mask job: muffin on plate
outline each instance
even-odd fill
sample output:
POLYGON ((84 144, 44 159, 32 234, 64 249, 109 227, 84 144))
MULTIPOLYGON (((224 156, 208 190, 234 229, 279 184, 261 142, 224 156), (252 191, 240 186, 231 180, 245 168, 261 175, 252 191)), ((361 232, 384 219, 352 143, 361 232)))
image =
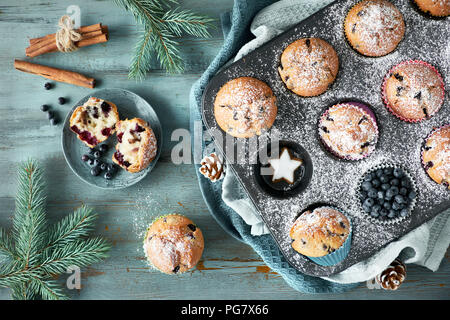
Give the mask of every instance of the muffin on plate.
POLYGON ((371 154, 375 149, 378 138, 378 129, 376 119, 374 113, 366 105, 356 102, 347 102, 335 105, 328 109, 322 116, 319 123, 319 136, 323 144, 331 153, 340 158, 348 160, 359 160, 364 158, 371 154))
POLYGON ((260 135, 271 128, 275 120, 277 113, 276 99, 270 87, 265 83, 257 79, 250 77, 240 77, 230 81, 221 87, 215 99, 214 106, 214 113, 217 123, 222 130, 231 135, 238 138, 249 138, 256 135, 260 135))
POLYGON ((70 128, 77 136, 81 141, 91 148, 104 141, 115 132, 116 124, 119 120, 119 116, 116 105, 114 103, 94 97, 90 97, 83 105, 76 108, 73 112, 70 118, 70 128))
POLYGON ((324 206, 325 207, 319 207, 313 210, 308 210, 303 213, 297 218, 290 231, 290 237, 292 240, 292 246, 294 250, 306 256, 314 262, 320 265, 327 266, 335 265, 345 259, 349 252, 351 244, 351 224, 348 218, 336 208, 324 206))
POLYGON ((384 0, 366 0, 358 3, 350 9, 346 17, 344 23, 344 30, 346 37, 353 48, 360 53, 366 56, 374 57, 378 57, 386 55, 395 50, 398 45, 404 36, 405 30, 405 25, 402 14, 391 2, 384 0))
POLYGON ((278 70, 281 78, 288 89, 301 96, 306 97, 310 97, 319 95, 325 92, 331 84, 335 81, 339 68, 339 59, 337 53, 331 45, 322 39, 316 38, 302 38, 290 44, 283 52, 281 56, 281 64, 278 70))
POLYGON ((117 123, 117 139, 116 152, 112 155, 112 160, 121 167, 129 172, 134 173, 138 172, 148 167, 148 166, 155 157, 157 153, 157 141, 152 129, 150 127, 147 122, 139 118, 134 118, 130 120, 122 120, 117 123))
POLYGON ((166 274, 172 274, 183 273, 195 267, 202 255, 204 247, 204 240, 201 230, 187 217, 177 214, 169 214, 158 218, 148 227, 144 242, 144 251, 148 261, 151 265, 166 274))
POLYGON ((426 140, 422 152, 422 159, 423 165, 427 173, 436 183, 441 184, 450 189, 450 123, 433 131, 426 140))
POLYGON ((427 63, 422 61, 414 61, 405 61, 394 67, 390 70, 385 79, 382 90, 383 99, 388 109, 396 116, 404 121, 415 122, 431 118, 442 106, 444 99, 444 83, 439 73, 434 67, 427 63))
POLYGON ((420 9, 424 12, 432 15, 438 17, 442 17, 449 16, 450 14, 450 1, 448 0, 415 0, 415 2, 419 8, 420 9))

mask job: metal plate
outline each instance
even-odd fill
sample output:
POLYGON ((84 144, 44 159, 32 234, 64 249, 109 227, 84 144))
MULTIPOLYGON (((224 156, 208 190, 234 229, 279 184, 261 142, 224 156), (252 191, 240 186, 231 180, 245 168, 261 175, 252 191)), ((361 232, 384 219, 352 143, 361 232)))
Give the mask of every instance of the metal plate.
POLYGON ((204 92, 202 107, 203 119, 210 132, 221 130, 223 137, 216 137, 217 147, 225 146, 225 135, 215 121, 213 104, 218 91, 227 81, 242 76, 255 77, 267 83, 272 89, 277 98, 278 114, 274 125, 266 135, 278 131, 281 140, 298 144, 307 151, 312 161, 313 173, 308 187, 297 194, 289 197, 279 197, 266 191, 255 176, 255 164, 236 162, 236 154, 254 159, 256 154, 245 139, 233 139, 232 148, 222 148, 229 167, 234 171, 267 225, 285 257, 293 267, 306 274, 317 276, 325 276, 337 273, 371 256, 385 246, 450 207, 450 191, 432 181, 421 166, 420 153, 423 140, 434 128, 450 122, 449 96, 447 90, 444 105, 434 117, 416 124, 412 124, 401 121, 391 114, 383 104, 380 91, 383 79, 391 67, 405 60, 415 59, 427 61, 438 69, 447 85, 446 78, 450 70, 450 44, 448 40, 450 26, 448 18, 436 19, 419 12, 413 1, 398 0, 393 2, 403 14, 406 25, 405 37, 394 52, 384 57, 371 58, 360 55, 349 46, 343 32, 343 22, 348 11, 358 1, 337 1, 218 73, 210 82, 204 92), (337 206, 348 213, 353 223, 352 249, 346 259, 337 265, 330 267, 319 266, 292 249, 289 231, 295 218, 308 207, 318 203, 326 203, 337 206), (418 196, 415 208, 409 218, 398 224, 373 224, 358 209, 356 194, 358 181, 363 173, 375 166, 386 161, 406 168, 416 181, 418 196), (377 148, 371 156, 363 160, 355 162, 339 160, 330 154, 319 144, 317 126, 320 115, 328 108, 341 101, 360 101, 370 106, 376 115, 380 132, 377 148), (338 53, 340 61, 340 69, 335 82, 326 93, 314 98, 302 98, 289 91, 281 80, 277 70, 282 52, 291 42, 304 37, 319 37, 330 43, 338 53))
MULTIPOLYGON (((158 160, 161 151, 162 141, 162 131, 160 122, 155 112, 148 102, 136 94, 127 90, 111 88, 98 90, 84 97, 76 103, 65 119, 62 135, 62 147, 65 158, 69 166, 78 177, 89 184, 104 189, 119 189, 131 186, 144 178, 153 168, 158 160), (92 176, 90 173, 90 166, 81 160, 82 155, 87 153, 89 149, 84 143, 77 138, 77 135, 70 130, 70 118, 74 110, 79 106, 83 105, 90 97, 95 97, 113 102, 117 106, 120 119, 131 119, 135 117, 139 117, 148 122, 154 133, 157 140, 157 154, 148 167, 141 171, 136 173, 131 173, 124 170, 117 166, 117 172, 111 180, 104 179, 102 174, 98 176, 92 176)), ((108 151, 102 156, 101 161, 108 163, 112 163, 112 156, 114 152, 117 141, 115 134, 102 143, 108 145, 108 151)))

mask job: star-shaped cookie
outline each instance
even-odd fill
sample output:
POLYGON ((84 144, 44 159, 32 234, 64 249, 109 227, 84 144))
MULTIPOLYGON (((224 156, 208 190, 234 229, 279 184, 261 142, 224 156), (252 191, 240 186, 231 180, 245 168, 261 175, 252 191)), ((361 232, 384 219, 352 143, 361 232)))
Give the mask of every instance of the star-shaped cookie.
POLYGON ((268 161, 273 170, 272 182, 278 182, 284 179, 287 183, 292 184, 294 183, 294 175, 296 170, 301 166, 303 162, 301 159, 293 158, 287 148, 283 148, 280 157, 277 159, 269 159, 268 161))

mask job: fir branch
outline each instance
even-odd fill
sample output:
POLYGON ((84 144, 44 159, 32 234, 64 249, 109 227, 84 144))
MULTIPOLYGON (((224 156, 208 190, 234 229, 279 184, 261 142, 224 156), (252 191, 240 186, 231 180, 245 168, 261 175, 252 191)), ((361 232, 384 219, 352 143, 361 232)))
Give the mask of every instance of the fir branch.
POLYGON ((9 262, 16 259, 16 254, 13 242, 13 240, 9 234, 2 228, 0 228, 0 265, 4 263, 9 262))
POLYGON ((143 80, 151 67, 152 56, 156 55, 157 59, 162 67, 169 73, 178 73, 184 71, 184 66, 182 58, 178 49, 179 43, 173 39, 180 36, 184 33, 198 37, 210 37, 208 28, 212 26, 213 19, 200 15, 188 10, 175 9, 171 10, 169 4, 178 4, 177 0, 167 0, 163 1, 153 0, 113 0, 116 4, 132 14, 137 23, 141 25, 143 29, 143 33, 140 37, 136 46, 129 72, 129 78, 133 78, 139 80, 143 80))
POLYGON ((18 173, 18 189, 13 227, 13 237, 0 228, 0 287, 9 287, 12 291, 12 298, 24 300, 40 298, 47 299, 67 299, 61 288, 52 278, 56 274, 66 273, 67 268, 74 265, 81 268, 97 262, 107 257, 107 252, 111 247, 109 243, 101 238, 86 238, 93 227, 96 216, 91 209, 83 206, 70 215, 51 227, 47 229, 45 215, 45 203, 43 173, 35 161, 29 161, 20 166, 18 173))
POLYGON ((51 226, 47 234, 47 242, 43 250, 54 249, 51 247, 59 247, 67 244, 73 241, 76 241, 83 237, 88 236, 92 230, 97 216, 92 209, 85 206, 79 208, 72 214, 66 217, 57 223, 51 226))

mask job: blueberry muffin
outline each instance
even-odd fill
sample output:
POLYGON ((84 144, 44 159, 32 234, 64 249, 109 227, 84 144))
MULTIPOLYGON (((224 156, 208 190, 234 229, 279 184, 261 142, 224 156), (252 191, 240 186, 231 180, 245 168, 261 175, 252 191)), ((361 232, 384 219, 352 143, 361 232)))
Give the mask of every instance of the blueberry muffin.
POLYGON ((400 119, 410 122, 417 122, 431 117, 441 108, 444 98, 444 84, 442 78, 435 68, 427 63, 420 61, 406 61, 394 67, 386 77, 383 88, 383 100, 390 111, 400 119))
POLYGON ((426 140, 425 144, 422 151, 422 162, 427 173, 433 180, 439 184, 441 184, 450 189, 450 125, 446 125, 432 132, 426 140))
POLYGON ((172 274, 183 273, 196 266, 202 255, 204 247, 204 240, 201 230, 189 218, 176 214, 171 214, 157 218, 148 228, 144 241, 144 251, 149 263, 162 272, 168 274, 172 274))
POLYGON ((306 211, 299 216, 290 230, 290 237, 293 241, 292 246, 294 250, 308 257, 320 257, 325 256, 337 250, 343 245, 350 233, 350 223, 346 216, 334 208, 328 207, 320 207, 313 210, 306 211))
POLYGON ((322 116, 319 123, 319 135, 322 142, 328 150, 338 157, 349 160, 359 160, 364 158, 371 154, 375 149, 378 138, 378 129, 375 116, 371 110, 363 104, 355 102, 348 102, 335 105, 326 111, 322 116))
POLYGON ((117 140, 118 142, 115 148, 116 150, 112 157, 113 162, 114 162, 129 172, 134 173, 138 172, 146 168, 155 157, 157 152, 157 140, 152 130, 147 122, 139 118, 135 118, 130 120, 122 120, 117 123, 117 140))
POLYGON ((77 137, 89 147, 92 148, 104 141, 115 132, 116 124, 119 120, 119 116, 116 105, 114 103, 97 98, 91 96, 83 105, 76 108, 73 112, 70 118, 70 130, 77 134, 77 137))
POLYGON ((317 38, 302 38, 290 44, 283 52, 281 56, 281 64, 278 70, 281 78, 288 89, 301 96, 306 97, 316 96, 324 93, 335 80, 339 69, 339 59, 337 54, 333 47, 324 40, 317 38))
POLYGON ((366 0, 358 3, 348 12, 344 24, 344 30, 346 37, 353 48, 360 53, 366 56, 374 57, 378 57, 386 55, 395 50, 398 45, 404 36, 405 30, 405 25, 402 14, 393 4, 388 1, 382 0, 366 0))
POLYGON ((267 84, 257 79, 249 77, 240 77, 227 82, 219 91, 215 99, 214 106, 214 113, 217 123, 222 130, 235 137, 240 138, 249 138, 256 135, 260 135, 265 131, 270 129, 274 122, 277 114, 276 98, 271 89, 267 84))
POLYGON ((450 14, 450 0, 414 0, 417 5, 423 12, 428 13, 434 16, 441 17, 449 16, 450 14))

